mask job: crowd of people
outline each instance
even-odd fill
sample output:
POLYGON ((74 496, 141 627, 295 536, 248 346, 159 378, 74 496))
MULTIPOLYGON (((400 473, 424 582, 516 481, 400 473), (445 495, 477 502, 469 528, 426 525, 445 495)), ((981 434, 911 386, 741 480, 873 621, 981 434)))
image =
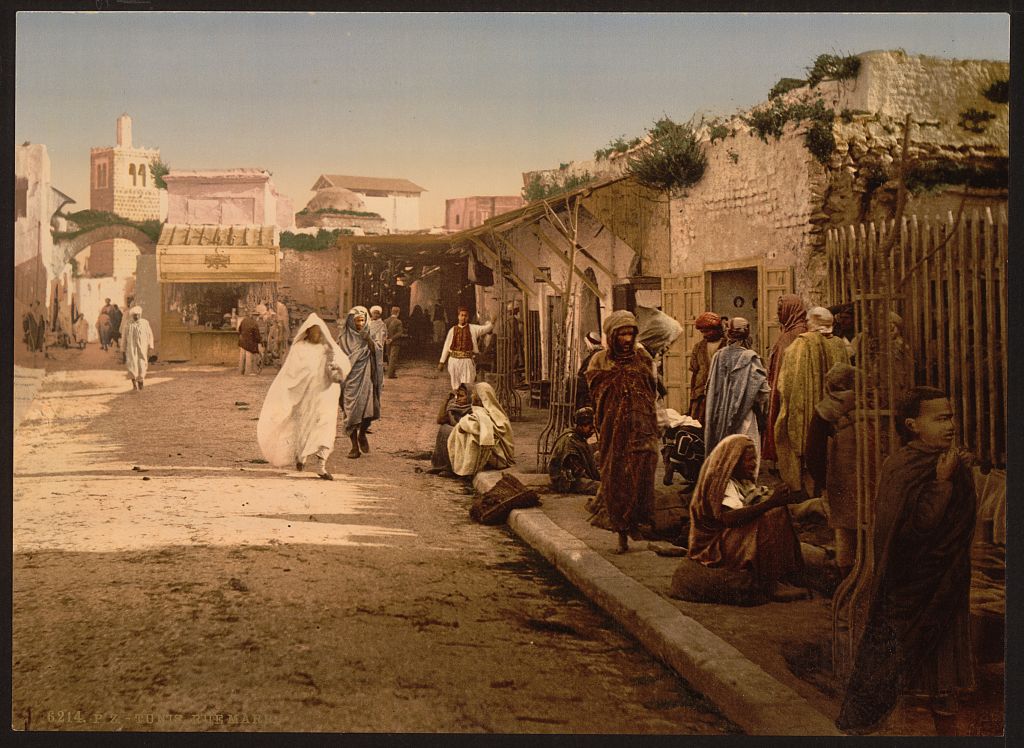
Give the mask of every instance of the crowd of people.
MULTIPOLYGON (((937 725, 955 711, 955 691, 973 683, 968 629, 971 543, 976 499, 966 458, 956 448, 953 410, 943 391, 913 385, 913 361, 896 315, 889 316, 888 360, 881 361, 879 343, 855 332, 851 308, 805 307, 798 295, 782 295, 777 306, 780 333, 764 363, 751 345, 751 324, 745 319, 704 312, 693 322, 701 337, 690 350, 690 398, 685 415, 666 408, 658 361, 679 333, 646 312, 613 311, 585 340, 572 425, 556 437, 547 462, 553 492, 584 494, 591 523, 615 534, 615 552, 627 553, 630 541, 652 536, 657 465, 664 463, 666 486, 681 474, 688 499, 688 526, 677 541, 694 567, 738 573, 767 599, 783 602, 806 597, 805 565, 794 519, 817 508, 834 533, 835 561, 841 577, 851 573, 857 554, 856 381, 870 367, 893 366, 901 397, 890 405, 880 393, 872 405, 892 408, 902 445, 884 462, 878 482, 871 582, 865 634, 859 642, 838 725, 851 733, 869 731, 888 715, 901 693, 928 694, 937 725)), ((380 418, 384 379, 395 378, 413 330, 441 343, 437 371, 446 370, 451 389, 439 405, 430 473, 463 478, 516 465, 512 425, 490 384, 478 381, 477 363, 493 326, 489 320, 471 324, 469 308, 459 307, 457 321, 443 334, 422 311, 403 320, 396 305, 385 319, 382 306, 353 306, 339 323, 336 338, 318 314, 309 314, 289 344, 289 313, 281 298, 252 307, 237 323, 240 374, 256 374, 260 363, 275 360, 281 365, 267 393, 257 424, 258 447, 269 464, 303 470, 310 464, 321 479, 334 479, 327 467, 341 421, 354 460, 369 452, 372 422, 380 418)), ((101 350, 121 350, 135 391, 142 390, 153 351, 153 333, 139 306, 129 302, 127 315, 107 300, 96 323, 101 350)), ((40 346, 41 315, 34 307, 25 318, 26 344, 40 346)), ((74 335, 89 334, 79 316, 74 335)))
MULTIPOLYGON (((901 443, 883 464, 878 478, 868 616, 837 725, 847 732, 871 732, 892 711, 901 693, 926 695, 939 732, 950 729, 957 691, 973 685, 969 630, 970 550, 976 500, 966 455, 956 448, 953 409, 944 391, 913 385, 913 362, 896 314, 889 315, 889 360, 880 360, 880 344, 854 330, 852 307, 806 307, 797 295, 785 295, 777 303, 781 334, 770 350, 767 368, 750 345, 750 322, 738 317, 727 320, 710 311, 699 315, 694 324, 702 338, 691 348, 689 414, 664 413, 656 361, 638 341, 645 325, 629 312, 615 311, 605 319, 603 348, 594 333, 587 338, 587 355, 581 368, 573 427, 558 437, 549 459, 550 484, 556 492, 586 494, 592 524, 615 532, 619 553, 651 525, 655 474, 660 446, 669 485, 676 470, 684 476, 689 500, 689 529, 680 541, 695 568, 730 571, 719 580, 740 579, 764 598, 783 602, 806 597, 805 565, 793 520, 814 508, 823 514, 834 533, 836 565, 841 576, 850 574, 857 552, 856 378, 872 366, 891 366, 901 396, 892 405, 901 443)), ((887 403, 884 393, 874 393, 872 405, 887 403)), ((722 602, 737 600, 723 589, 722 602)))

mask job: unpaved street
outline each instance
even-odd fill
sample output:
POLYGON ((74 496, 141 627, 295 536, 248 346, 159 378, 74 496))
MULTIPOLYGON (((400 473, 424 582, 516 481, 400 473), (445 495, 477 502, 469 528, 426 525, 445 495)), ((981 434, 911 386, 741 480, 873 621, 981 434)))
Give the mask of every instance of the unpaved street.
POLYGON ((537 732, 724 733, 736 730, 503 528, 482 527, 467 518, 471 498, 463 482, 419 473, 434 436, 433 417, 448 380, 420 363, 385 384, 383 420, 374 424, 369 455, 349 461, 343 435, 328 464, 335 482, 262 464, 255 440, 255 419, 275 370, 245 379, 229 368, 156 365, 141 393, 133 393, 122 369, 93 346, 81 354, 60 351, 59 371, 50 373, 15 436, 13 639, 13 724, 18 729, 537 732))

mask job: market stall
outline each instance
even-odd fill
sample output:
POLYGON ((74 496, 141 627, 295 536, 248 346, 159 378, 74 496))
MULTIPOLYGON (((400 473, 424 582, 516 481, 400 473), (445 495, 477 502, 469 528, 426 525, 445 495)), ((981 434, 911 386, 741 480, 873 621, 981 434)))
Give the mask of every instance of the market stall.
POLYGON ((162 360, 215 364, 233 364, 237 359, 237 320, 258 304, 269 302, 274 298, 280 275, 281 256, 276 226, 165 225, 157 245, 157 273, 161 294, 161 338, 159 354, 162 360))

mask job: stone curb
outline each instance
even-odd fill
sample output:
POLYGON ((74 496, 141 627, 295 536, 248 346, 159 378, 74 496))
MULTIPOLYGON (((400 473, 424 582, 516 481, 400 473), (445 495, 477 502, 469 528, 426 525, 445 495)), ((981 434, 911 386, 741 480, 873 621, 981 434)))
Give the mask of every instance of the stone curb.
POLYGON ((727 642, 681 612, 665 599, 622 572, 582 541, 559 527, 539 509, 512 510, 508 521, 509 527, 522 539, 539 552, 585 595, 611 615, 653 655, 667 664, 714 703, 725 715, 751 735, 842 735, 827 716, 816 709, 794 690, 775 679, 727 642))

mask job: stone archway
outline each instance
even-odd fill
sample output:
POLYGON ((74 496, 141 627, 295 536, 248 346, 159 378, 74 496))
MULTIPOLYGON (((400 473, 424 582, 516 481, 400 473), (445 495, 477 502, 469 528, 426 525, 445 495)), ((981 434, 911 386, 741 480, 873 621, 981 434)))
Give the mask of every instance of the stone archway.
POLYGON ((136 227, 124 224, 113 224, 108 226, 103 226, 86 232, 68 240, 62 241, 58 244, 60 251, 54 254, 62 259, 62 265, 68 263, 80 252, 91 245, 102 241, 114 239, 125 239, 134 243, 139 249, 141 255, 155 255, 156 249, 156 243, 146 234, 136 227))
MULTIPOLYGON (((88 248, 101 242, 118 239, 122 239, 132 243, 138 250, 129 300, 133 298, 137 301, 143 298, 147 307, 151 310, 150 322, 159 328, 159 287, 156 280, 156 243, 144 232, 137 227, 126 224, 111 224, 86 231, 72 238, 55 243, 52 259, 54 278, 59 277, 66 266, 74 261, 78 255, 88 248)), ((86 310, 86 317, 91 322, 98 308, 92 294, 101 294, 95 287, 87 296, 93 299, 91 303, 81 296, 76 297, 77 310, 86 310)), ((83 278, 83 282, 93 285, 102 282, 102 278, 83 278)), ((113 297, 119 291, 106 289, 103 294, 113 297)), ((128 294, 128 289, 120 288, 124 293, 128 294)), ((155 336, 160 336, 155 328, 155 336)))

